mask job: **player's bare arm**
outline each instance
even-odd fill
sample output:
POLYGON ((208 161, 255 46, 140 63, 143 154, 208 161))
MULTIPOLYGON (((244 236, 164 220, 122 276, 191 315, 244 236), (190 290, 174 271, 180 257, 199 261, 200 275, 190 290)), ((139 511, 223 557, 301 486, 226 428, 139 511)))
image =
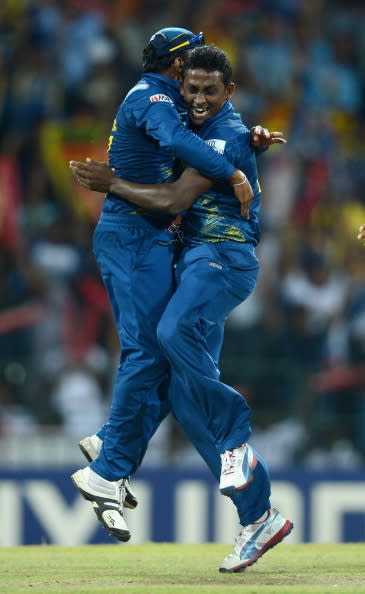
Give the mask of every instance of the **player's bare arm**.
MULTIPOLYGON (((153 185, 133 183, 117 177, 111 168, 105 162, 98 162, 88 158, 86 163, 71 161, 70 166, 74 176, 79 183, 90 190, 101 192, 111 192, 116 195, 131 201, 143 208, 171 214, 177 214, 189 208, 198 197, 212 186, 213 180, 203 176, 193 168, 187 168, 178 180, 170 184, 157 184, 153 185)), ((245 218, 249 218, 249 206, 253 197, 253 191, 247 178, 241 170, 236 170, 230 179, 236 196, 241 204, 241 213, 245 218)))
POLYGON ((250 205, 254 196, 252 188, 246 176, 242 171, 237 169, 229 179, 231 183, 236 197, 241 205, 241 214, 243 218, 249 219, 249 211, 250 205))
POLYGON ((84 187, 91 190, 105 193, 110 191, 115 195, 131 201, 143 208, 171 214, 177 214, 189 208, 197 198, 211 187, 213 181, 203 176, 194 169, 188 167, 176 182, 165 184, 140 184, 127 181, 116 176, 112 168, 103 162, 98 162, 88 158, 86 163, 71 161, 70 167, 75 178, 84 187))
MULTIPOLYGON (((177 214, 190 207, 199 195, 209 189, 213 182, 191 168, 186 169, 180 179, 171 184, 160 184, 154 185, 138 184, 118 178, 110 167, 105 163, 87 159, 87 164, 71 160, 70 167, 75 177, 80 184, 91 190, 105 193, 110 191, 117 196, 123 197, 144 208, 172 214, 177 214)), ((230 179, 235 194, 241 205, 241 213, 244 218, 249 218, 249 209, 253 196, 252 188, 245 174, 241 170, 236 170, 230 179)), ((279 131, 272 132, 257 124, 251 130, 251 144, 256 148, 265 148, 274 144, 283 144, 287 142, 283 137, 283 133, 279 131)))

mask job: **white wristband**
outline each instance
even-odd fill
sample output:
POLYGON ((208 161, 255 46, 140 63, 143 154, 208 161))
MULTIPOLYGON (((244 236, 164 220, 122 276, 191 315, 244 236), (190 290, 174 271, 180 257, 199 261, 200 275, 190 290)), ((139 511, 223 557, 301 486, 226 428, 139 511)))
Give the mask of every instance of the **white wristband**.
POLYGON ((245 179, 239 183, 234 183, 233 186, 240 186, 246 183, 247 183, 247 178, 245 179))

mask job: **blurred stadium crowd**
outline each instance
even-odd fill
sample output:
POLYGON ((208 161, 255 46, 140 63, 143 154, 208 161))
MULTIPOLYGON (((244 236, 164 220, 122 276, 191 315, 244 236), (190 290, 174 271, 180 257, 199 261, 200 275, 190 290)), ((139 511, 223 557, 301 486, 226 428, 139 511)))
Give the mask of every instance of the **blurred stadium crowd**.
MULTIPOLYGON (((0 9, 0 441, 3 461, 17 461, 16 446, 25 435, 30 448, 20 454, 29 464, 45 460, 65 462, 78 439, 94 432, 106 416, 119 347, 110 310, 91 252, 92 233, 103 196, 82 191, 71 179, 67 161, 91 156, 106 161, 106 143, 116 108, 141 71, 141 51, 153 32, 165 26, 182 26, 206 34, 206 40, 226 50, 233 64, 237 89, 232 101, 248 127, 259 123, 272 130, 282 130, 289 144, 271 148, 259 158, 260 181, 263 189, 262 239, 258 252, 262 265, 259 284, 252 297, 229 316, 221 363, 222 379, 245 393, 253 409, 254 443, 273 469, 302 464, 312 468, 354 468, 365 463, 365 249, 356 238, 358 226, 365 221, 365 35, 365 4, 359 1, 287 0, 1 0, 0 9)), ((171 419, 156 434, 146 464, 199 464, 198 459, 171 419)))

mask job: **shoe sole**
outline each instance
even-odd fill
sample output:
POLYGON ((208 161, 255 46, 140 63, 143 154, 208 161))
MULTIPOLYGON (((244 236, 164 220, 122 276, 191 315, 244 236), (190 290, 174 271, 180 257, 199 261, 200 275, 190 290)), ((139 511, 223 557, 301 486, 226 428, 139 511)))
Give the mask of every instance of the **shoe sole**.
POLYGON ((252 558, 244 563, 229 569, 225 568, 219 568, 219 571, 223 573, 238 573, 244 571, 248 567, 252 565, 258 561, 267 551, 274 547, 281 542, 284 538, 290 534, 294 527, 293 523, 287 520, 283 526, 265 546, 252 558))
MULTIPOLYGON (((128 488, 129 487, 125 487, 125 498, 123 504, 124 507, 131 509, 135 509, 138 505, 138 501, 128 488)), ((87 446, 88 442, 88 438, 84 438, 86 439, 81 440, 78 445, 80 450, 85 457, 90 464, 94 458, 90 455, 89 450, 87 446)))
MULTIPOLYGON (((115 529, 111 528, 105 524, 102 515, 102 510, 100 509, 100 505, 106 506, 108 502, 115 504, 115 502, 106 498, 97 497, 89 493, 83 488, 84 482, 83 476, 81 470, 72 473, 71 478, 75 486, 78 490, 85 500, 92 502, 93 508, 99 520, 110 535, 114 537, 119 541, 126 542, 130 540, 131 536, 130 532, 127 530, 115 529)), ((113 506, 113 511, 116 508, 113 506)))
POLYGON ((257 459, 255 455, 254 454, 252 461, 251 471, 251 475, 249 479, 243 484, 238 486, 234 485, 230 485, 221 489, 221 487, 219 490, 222 495, 228 496, 232 494, 240 491, 248 487, 250 484, 254 479, 254 472, 253 472, 257 464, 257 459))

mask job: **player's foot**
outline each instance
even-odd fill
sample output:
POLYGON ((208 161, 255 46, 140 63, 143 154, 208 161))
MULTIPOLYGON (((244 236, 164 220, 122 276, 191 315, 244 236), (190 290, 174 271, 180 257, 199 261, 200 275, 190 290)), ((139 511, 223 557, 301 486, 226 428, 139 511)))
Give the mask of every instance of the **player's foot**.
POLYGON ((240 572, 257 561, 265 552, 279 543, 292 531, 293 525, 290 521, 285 519, 276 509, 270 508, 260 520, 245 527, 240 526, 239 533, 235 540, 233 552, 224 559, 219 570, 221 572, 240 572))
POLYGON ((221 456, 221 472, 219 489, 222 494, 229 495, 242 489, 246 488, 253 479, 253 471, 257 463, 257 459, 253 450, 246 442, 240 447, 225 451, 221 456))
POLYGON ((123 517, 123 500, 125 496, 125 489, 122 481, 108 481, 97 474, 88 466, 75 472, 71 477, 75 485, 86 500, 91 501, 95 512, 99 520, 110 534, 119 540, 125 542, 129 540, 131 535, 123 517))
MULTIPOLYGON (((88 461, 91 462, 96 459, 99 455, 103 441, 95 434, 85 438, 78 443, 79 447, 81 451, 88 461)), ((134 493, 131 488, 129 478, 125 478, 124 481, 125 492, 124 507, 131 509, 135 509, 138 505, 138 501, 134 493)))

